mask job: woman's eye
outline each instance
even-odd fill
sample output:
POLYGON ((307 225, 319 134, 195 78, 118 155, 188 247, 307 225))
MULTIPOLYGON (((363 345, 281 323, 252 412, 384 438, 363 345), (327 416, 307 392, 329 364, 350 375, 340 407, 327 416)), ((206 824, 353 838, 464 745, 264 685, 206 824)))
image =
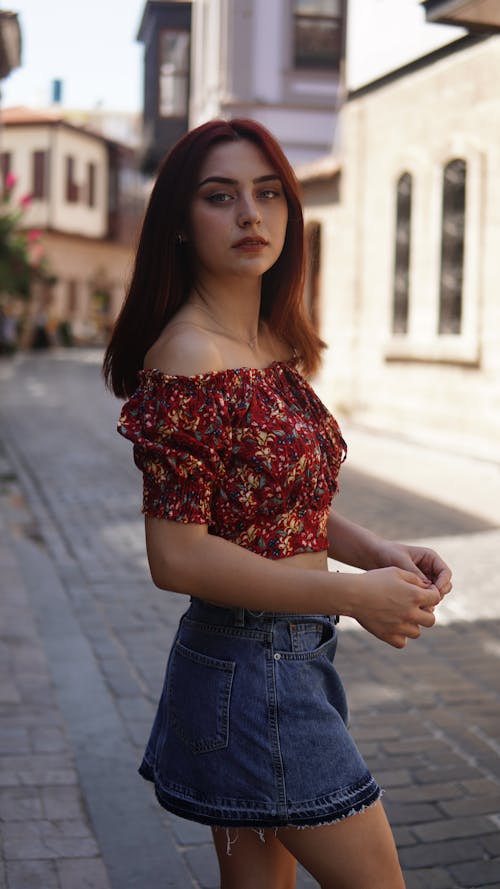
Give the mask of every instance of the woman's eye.
POLYGON ((278 197, 280 197, 281 193, 281 192, 275 189, 266 189, 260 192, 260 197, 267 200, 272 199, 278 197))
POLYGON ((233 199, 231 194, 222 192, 218 192, 207 196, 207 200, 211 203, 220 204, 225 203, 233 199))

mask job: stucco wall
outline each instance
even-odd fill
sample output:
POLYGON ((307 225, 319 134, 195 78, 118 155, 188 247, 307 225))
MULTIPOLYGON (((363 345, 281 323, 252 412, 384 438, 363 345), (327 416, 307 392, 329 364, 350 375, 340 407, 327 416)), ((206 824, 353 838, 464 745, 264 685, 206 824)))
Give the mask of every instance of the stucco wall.
POLYGON ((58 280, 52 290, 49 315, 56 321, 67 320, 71 322, 75 335, 84 341, 98 337, 100 330, 104 331, 116 317, 122 305, 126 286, 132 270, 133 258, 133 250, 123 245, 104 241, 92 241, 77 237, 66 236, 58 234, 43 234, 43 243, 52 271, 58 280), (92 295, 97 290, 106 291, 110 298, 109 312, 100 314, 96 305, 92 300, 92 295), (71 308, 69 304, 69 282, 74 282, 72 286, 76 295, 76 304, 71 308))
MULTIPOLYGON (((323 211, 329 247, 324 251, 323 284, 323 335, 331 345, 318 383, 333 408, 351 413, 357 420, 423 440, 431 440, 500 460, 500 139, 500 97, 496 86, 500 78, 500 38, 495 37, 413 72, 347 103, 343 113, 343 163, 339 203, 323 211), (463 331, 459 336, 438 336, 437 329, 439 287, 442 175, 444 164, 458 156, 467 162, 466 220, 463 331), (396 180, 405 170, 412 174, 414 183, 409 334, 397 337, 391 335, 396 180)), ((317 213, 314 202, 307 197, 307 219, 317 213)))

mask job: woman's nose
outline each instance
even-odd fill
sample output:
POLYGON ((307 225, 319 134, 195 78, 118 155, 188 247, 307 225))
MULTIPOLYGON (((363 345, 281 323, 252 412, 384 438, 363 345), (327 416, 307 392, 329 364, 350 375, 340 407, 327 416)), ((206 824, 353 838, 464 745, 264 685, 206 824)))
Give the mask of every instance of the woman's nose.
POLYGON ((251 224, 257 224, 262 220, 258 206, 252 197, 243 197, 239 211, 237 221, 240 226, 245 226, 251 224))

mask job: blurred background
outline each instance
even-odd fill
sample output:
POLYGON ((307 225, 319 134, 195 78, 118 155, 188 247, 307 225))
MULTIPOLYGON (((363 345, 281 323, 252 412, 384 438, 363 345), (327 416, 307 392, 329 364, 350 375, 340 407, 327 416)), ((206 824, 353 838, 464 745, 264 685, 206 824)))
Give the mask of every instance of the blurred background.
POLYGON ((0 13, 0 70, 1 84, 0 169, 3 186, 0 220, 0 351, 5 354, 28 348, 103 346, 121 304, 143 210, 158 166, 170 146, 188 129, 212 117, 248 116, 259 120, 277 136, 295 169, 303 190, 308 251, 307 301, 312 319, 329 348, 317 386, 331 408, 357 422, 490 459, 498 459, 500 440, 500 309, 498 255, 500 228, 500 7, 496 0, 197 0, 111 0, 70 5, 64 0, 22 0, 0 13))

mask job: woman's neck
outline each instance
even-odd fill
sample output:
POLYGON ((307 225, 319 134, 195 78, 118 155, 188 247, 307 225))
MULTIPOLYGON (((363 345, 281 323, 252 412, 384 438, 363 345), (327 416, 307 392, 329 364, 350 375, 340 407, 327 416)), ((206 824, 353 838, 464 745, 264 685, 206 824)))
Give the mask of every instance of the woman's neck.
POLYGON ((255 349, 258 340, 260 315, 260 279, 256 287, 256 282, 251 281, 251 286, 246 282, 239 280, 231 286, 224 287, 219 284, 215 287, 200 282, 196 284, 187 302, 199 310, 219 331, 255 349))

